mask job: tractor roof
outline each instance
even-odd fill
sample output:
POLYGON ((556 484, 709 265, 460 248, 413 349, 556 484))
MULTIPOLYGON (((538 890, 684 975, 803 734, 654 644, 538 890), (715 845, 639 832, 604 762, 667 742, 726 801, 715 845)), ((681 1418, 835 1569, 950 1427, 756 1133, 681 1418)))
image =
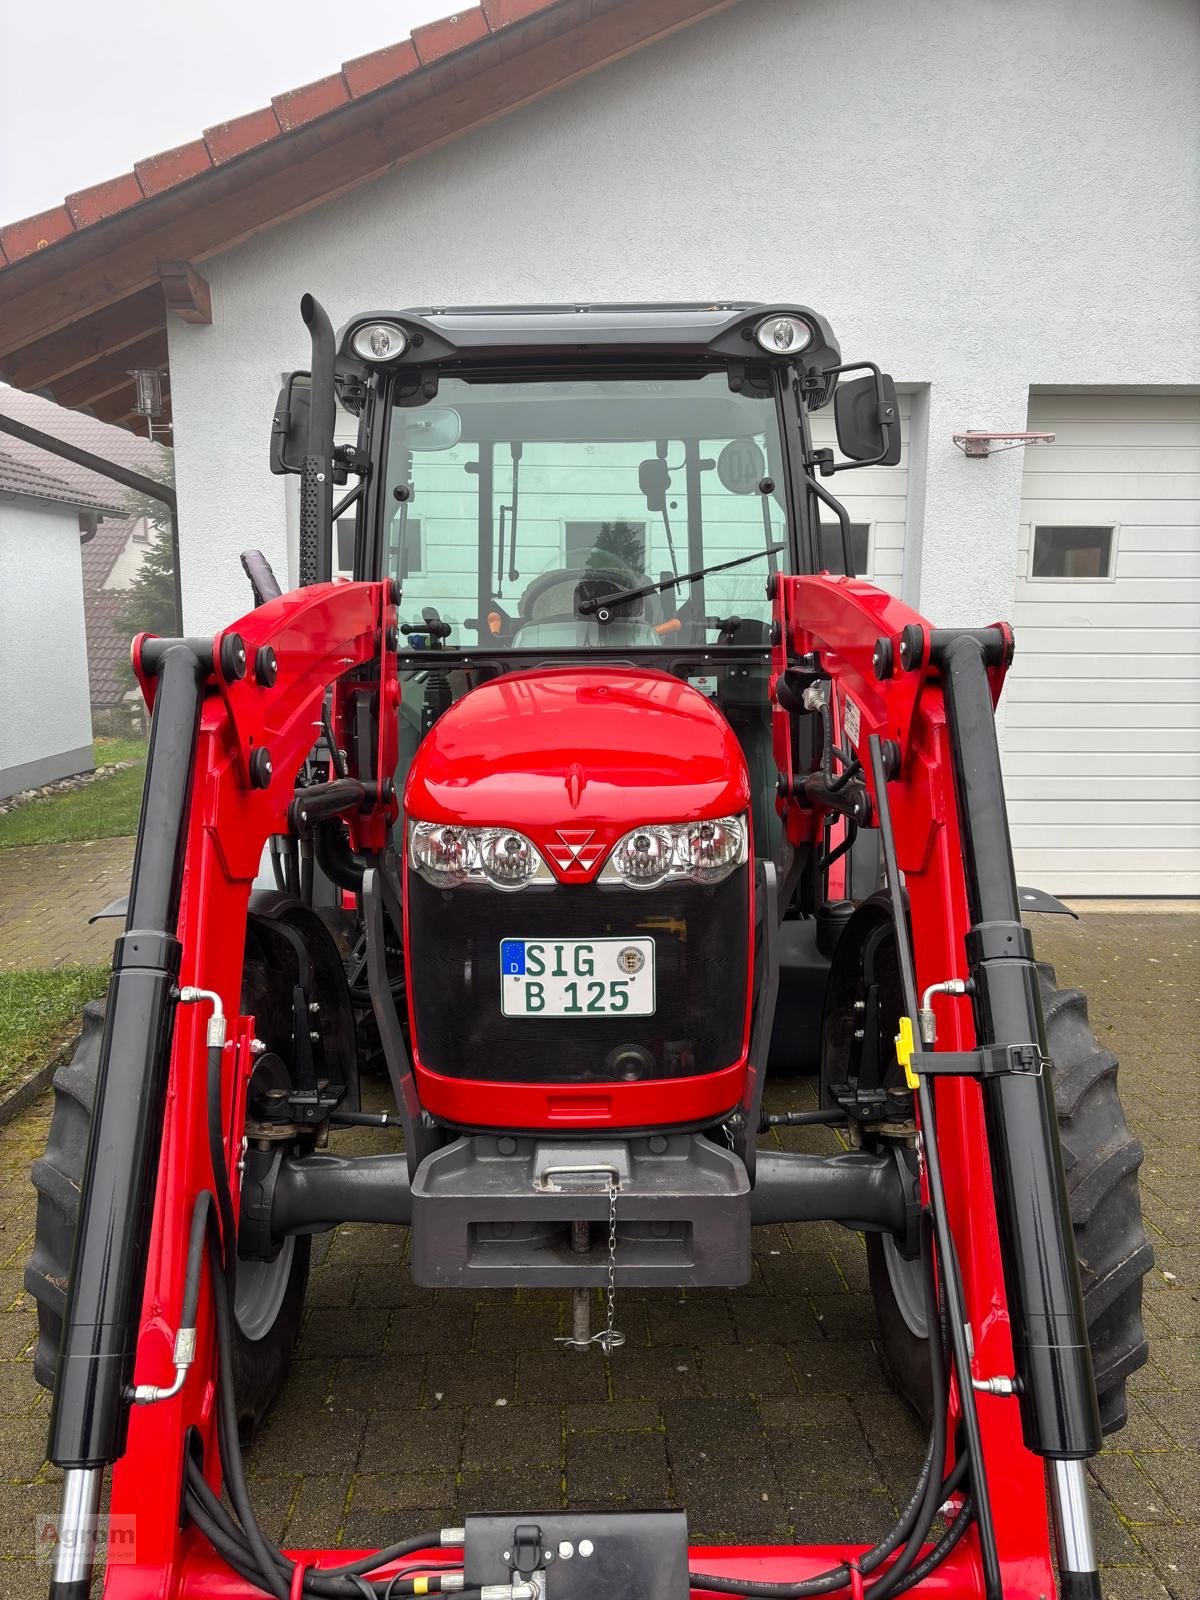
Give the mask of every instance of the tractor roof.
POLYGON ((537 362, 556 349, 570 353, 572 360, 660 357, 671 361, 749 359, 795 359, 797 352, 763 350, 754 340, 754 331, 765 319, 783 317, 801 320, 812 329, 812 337, 802 354, 804 366, 822 371, 840 364, 840 348, 826 319, 804 306, 724 301, 702 303, 610 303, 497 307, 434 307, 360 313, 347 322, 337 335, 341 360, 355 363, 350 341, 365 324, 383 322, 397 323, 411 335, 406 350, 391 366, 400 369, 445 364, 490 364, 502 361, 537 362))

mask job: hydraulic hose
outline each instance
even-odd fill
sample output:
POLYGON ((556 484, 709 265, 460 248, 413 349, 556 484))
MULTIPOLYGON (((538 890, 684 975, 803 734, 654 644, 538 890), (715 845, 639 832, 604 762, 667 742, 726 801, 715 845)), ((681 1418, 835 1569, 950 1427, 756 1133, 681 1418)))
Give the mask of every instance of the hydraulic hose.
POLYGON ((203 1247, 210 1208, 215 1202, 211 1191, 203 1190, 197 1197, 193 1210, 180 1324, 182 1328, 195 1328, 203 1263, 203 1247))
MULTIPOLYGON (((934 1470, 934 1463, 944 1460, 946 1447, 948 1395, 945 1353, 938 1338, 929 1340, 933 1414, 933 1423, 928 1448, 916 1488, 897 1524, 882 1542, 863 1554, 855 1563, 861 1576, 875 1571, 904 1542, 904 1550, 884 1575, 863 1592, 869 1600, 887 1600, 911 1585, 905 1581, 940 1505, 960 1484, 968 1466, 965 1459, 958 1461, 944 1481, 934 1470)), ((690 1581, 694 1589, 745 1596, 752 1600, 803 1600, 841 1590, 852 1580, 851 1565, 847 1561, 829 1571, 794 1583, 770 1583, 691 1572, 690 1581)), ((923 1219, 921 1240, 927 1315, 931 1329, 941 1326, 940 1310, 933 1276, 931 1223, 927 1212, 923 1219)), ((954 1543, 940 1542, 938 1560, 926 1568, 925 1575, 948 1554, 954 1543)), ((932 1563, 933 1550, 924 1560, 932 1563)))
MULTIPOLYGON (((302 1595, 343 1596, 357 1600, 386 1600, 423 1593, 440 1593, 442 1573, 422 1568, 420 1578, 398 1573, 392 1577, 370 1581, 357 1577, 343 1577, 334 1583, 317 1585, 319 1579, 328 1578, 330 1569, 305 1569, 302 1595)), ((261 1577, 230 1525, 222 1525, 213 1511, 220 1505, 210 1493, 206 1501, 195 1490, 190 1473, 187 1502, 189 1515, 223 1560, 247 1582, 261 1587, 261 1577)), ((457 1593, 466 1600, 473 1594, 478 1596, 479 1590, 461 1590, 457 1593)), ((444 1570, 457 1574, 460 1568, 452 1567, 444 1570)))
MULTIPOLYGON (((294 1600, 289 1591, 296 1564, 265 1538, 257 1522, 249 1496, 241 1454, 234 1396, 232 1349, 232 1319, 236 1285, 236 1228, 225 1153, 221 1096, 222 1046, 213 1044, 207 1051, 207 1117, 209 1145, 220 1230, 210 1205, 205 1210, 213 1282, 218 1358, 217 1416, 218 1442, 225 1482, 240 1527, 236 1527, 207 1484, 197 1463, 189 1467, 186 1499, 189 1510, 218 1552, 248 1581, 280 1600, 294 1600)), ((441 1531, 422 1533, 342 1566, 304 1572, 301 1594, 314 1600, 364 1600, 364 1596, 386 1598, 395 1579, 365 1580, 363 1575, 420 1550, 439 1546, 441 1531)), ((391 1596, 417 1592, 414 1588, 391 1588, 391 1596)))
MULTIPOLYGON (((691 1573, 689 1579, 692 1589, 772 1600, 801 1600, 837 1591, 851 1583, 851 1568, 847 1562, 837 1568, 793 1584, 773 1584, 738 1578, 691 1573)), ((962 1538, 973 1518, 973 1506, 968 1496, 950 1527, 938 1543, 890 1592, 893 1596, 905 1592, 929 1575, 946 1557, 962 1538)), ((882 1542, 859 1558, 857 1565, 860 1573, 867 1574, 877 1568, 907 1536, 906 1520, 916 1515, 927 1488, 924 1469, 917 1489, 894 1529, 882 1542)), ((966 1458, 961 1456, 949 1475, 941 1482, 936 1505, 940 1505, 960 1487, 968 1466, 966 1458)), ((863 1591, 867 1598, 881 1594, 884 1578, 863 1591)), ((889 1579, 897 1568, 893 1567, 884 1576, 889 1579)))
MULTIPOLYGON (((924 1580, 941 1564, 962 1539, 973 1520, 974 1506, 969 1494, 964 1500, 957 1514, 938 1542, 925 1558, 911 1570, 893 1592, 896 1595, 906 1592, 924 1580)), ((966 1457, 959 1459, 965 1470, 966 1457)))
POLYGON ((210 1156, 220 1219, 219 1241, 214 1241, 214 1304, 217 1324, 218 1364, 217 1414, 219 1447, 230 1497, 246 1535, 259 1576, 254 1580, 279 1600, 288 1600, 287 1584, 280 1574, 253 1514, 241 1462, 234 1395, 231 1324, 236 1290, 236 1227, 226 1159, 221 1098, 222 1045, 208 1047, 207 1080, 207 1122, 210 1156))
POLYGON ((282 848, 280 839, 278 835, 271 835, 269 841, 269 850, 273 877, 277 890, 282 893, 286 893, 286 884, 282 856, 282 848))
POLYGON ((352 849, 340 819, 332 819, 317 825, 314 831, 316 859, 323 872, 337 887, 361 894, 363 875, 366 864, 364 858, 352 849))
MULTIPOLYGON (((900 1556, 888 1571, 868 1592, 872 1600, 885 1600, 894 1593, 915 1560, 945 1496, 934 1475, 927 1485, 923 1504, 900 1556)), ((940 1334, 928 1339, 934 1411, 933 1417, 934 1461, 944 1460, 947 1440, 948 1384, 946 1354, 940 1334)), ((933 1266, 932 1218, 927 1210, 922 1216, 921 1237, 922 1262, 925 1269, 923 1280, 927 1325, 932 1333, 941 1327, 941 1314, 933 1266)))
MULTIPOLYGON (((225 1152, 221 1098, 222 1046, 213 1044, 207 1051, 207 1114, 209 1144, 220 1227, 205 1193, 198 1197, 194 1213, 184 1301, 185 1314, 194 1318, 199 1289, 200 1255, 194 1247, 200 1227, 206 1230, 211 1261, 218 1354, 217 1431, 225 1484, 236 1515, 236 1523, 213 1492, 197 1462, 189 1463, 185 1497, 188 1513, 216 1551, 243 1579, 279 1600, 296 1600, 293 1583, 296 1565, 267 1540, 257 1522, 249 1496, 238 1437, 232 1366, 232 1320, 236 1283, 236 1227, 225 1152)), ((937 1545, 914 1567, 913 1563, 940 1505, 958 1486, 966 1472, 966 1459, 960 1460, 944 1481, 933 1470, 946 1450, 948 1393, 945 1352, 938 1337, 929 1341, 934 1426, 914 1494, 889 1535, 854 1564, 862 1576, 874 1571, 904 1542, 904 1549, 888 1571, 865 1591, 868 1600, 890 1600, 926 1577, 954 1549, 971 1519, 968 1501, 937 1545)), ((315 1569, 302 1573, 300 1594, 310 1600, 386 1600, 418 1593, 418 1581, 399 1574, 373 1580, 366 1575, 403 1557, 441 1544, 441 1530, 421 1534, 336 1568, 315 1569)), ((850 1562, 795 1584, 768 1584, 698 1573, 689 1574, 693 1588, 766 1600, 805 1600, 841 1589, 852 1579, 850 1562)), ((930 1219, 926 1212, 921 1229, 928 1325, 940 1327, 941 1316, 933 1275, 930 1219)), ((440 1592, 440 1577, 434 1572, 420 1580, 420 1592, 440 1592)), ((461 1600, 472 1600, 480 1591, 460 1590, 461 1600)))
POLYGON ((210 1190, 203 1190, 197 1195, 193 1208, 182 1305, 174 1343, 173 1357, 175 1376, 171 1385, 134 1385, 127 1392, 127 1398, 140 1405, 153 1404, 174 1397, 182 1388, 194 1358, 196 1343, 196 1320, 208 1217, 215 1201, 210 1190))

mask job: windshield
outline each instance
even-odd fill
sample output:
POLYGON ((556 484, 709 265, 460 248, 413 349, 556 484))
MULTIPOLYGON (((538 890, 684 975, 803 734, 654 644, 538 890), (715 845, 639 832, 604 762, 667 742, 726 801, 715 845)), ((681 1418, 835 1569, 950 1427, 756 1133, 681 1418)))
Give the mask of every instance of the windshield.
POLYGON ((401 618, 414 645, 432 620, 446 625, 446 646, 526 649, 744 645, 765 640, 771 614, 764 590, 768 574, 787 563, 782 462, 774 397, 747 389, 734 393, 724 370, 686 376, 498 383, 442 377, 436 399, 398 396, 391 415, 387 467, 383 572, 402 581, 401 618), (613 593, 655 586, 607 608, 594 603, 613 593), (732 568, 688 579, 684 575, 732 562, 732 568))

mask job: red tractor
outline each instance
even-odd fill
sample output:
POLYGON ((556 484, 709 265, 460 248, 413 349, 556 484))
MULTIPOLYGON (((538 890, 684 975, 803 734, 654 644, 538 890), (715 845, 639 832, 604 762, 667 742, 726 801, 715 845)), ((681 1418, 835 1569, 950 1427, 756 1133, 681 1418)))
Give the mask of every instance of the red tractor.
POLYGON ((450 1591, 496 1600, 682 1600, 693 1594, 1092 1600, 1100 1594, 1083 1465, 1124 1417, 1124 1379, 1145 1359, 1140 1283, 1151 1262, 1136 1194, 1139 1158, 1082 1003, 1035 960, 1014 875, 992 716, 1014 645, 1007 625, 943 631, 856 576, 849 517, 821 480, 901 457, 896 387, 873 363, 845 364, 825 319, 804 307, 731 304, 410 311, 356 316, 337 337, 320 305, 305 298, 312 366, 286 383, 272 424, 272 468, 300 474, 299 588, 282 594, 261 555, 243 557, 257 605, 213 639, 137 638, 132 660, 154 714, 136 860, 106 1004, 90 1014, 76 1061, 60 1073, 27 1282, 40 1307, 39 1378, 54 1390, 49 1456, 66 1471, 53 1600, 88 1594, 103 1473, 112 1467, 111 1518, 137 1513, 136 1557, 107 1565, 107 1600, 361 1600, 450 1591), (573 1294, 573 1344, 618 1362, 623 1288, 737 1286, 750 1276, 752 1226, 814 1219, 864 1232, 888 1362, 930 1426, 924 1466, 896 1526, 878 1545, 689 1549, 684 1511, 595 1514, 556 1507, 479 1508, 458 1528, 417 1531, 381 1551, 278 1551, 259 1530, 239 1452, 283 1381, 300 1320, 311 1236, 346 1221, 407 1224, 415 1281, 440 1288, 551 1286, 573 1294), (832 1157, 758 1148, 767 1069, 819 1073, 820 1109, 783 1117, 841 1127, 846 1148, 832 1157), (329 1151, 331 1127, 399 1124, 405 1149, 352 1159, 329 1151), (395 1109, 362 1111, 359 1075, 381 1068, 395 1109), (813 446, 809 414, 833 405, 840 454, 813 446))

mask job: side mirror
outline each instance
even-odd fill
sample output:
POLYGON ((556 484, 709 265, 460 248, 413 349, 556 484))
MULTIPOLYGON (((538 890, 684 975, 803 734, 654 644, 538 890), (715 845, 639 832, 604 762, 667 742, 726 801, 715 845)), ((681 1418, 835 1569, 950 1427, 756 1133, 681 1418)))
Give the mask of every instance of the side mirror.
POLYGON ((270 470, 274 475, 301 474, 308 449, 311 391, 308 372, 294 372, 289 375, 279 393, 273 416, 270 444, 270 470))
POLYGON ((899 463, 901 454, 901 433, 896 389, 893 378, 887 374, 878 374, 878 390, 876 374, 870 371, 862 377, 838 384, 833 395, 837 441, 841 453, 854 462, 893 466, 899 463))

